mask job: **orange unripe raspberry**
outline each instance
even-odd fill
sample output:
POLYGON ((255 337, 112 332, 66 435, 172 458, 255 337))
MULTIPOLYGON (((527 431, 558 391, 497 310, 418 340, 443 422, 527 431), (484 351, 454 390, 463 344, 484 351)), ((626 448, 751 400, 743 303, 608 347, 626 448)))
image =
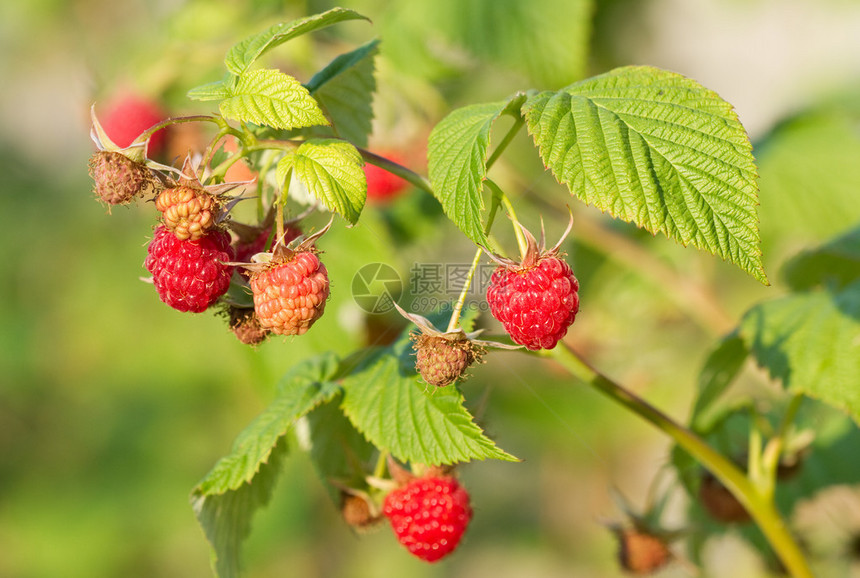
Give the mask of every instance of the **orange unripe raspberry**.
POLYGON ((253 294, 255 309, 261 325, 274 333, 284 335, 303 335, 323 313, 329 294, 329 282, 326 268, 312 251, 303 251, 292 255, 289 260, 275 263, 261 271, 254 272, 251 277, 250 284, 253 294))
POLYGON ((202 237, 215 225, 216 219, 217 201, 213 196, 200 189, 184 186, 178 186, 161 192, 156 199, 156 208, 163 214, 162 219, 165 226, 180 240, 196 240, 202 237))

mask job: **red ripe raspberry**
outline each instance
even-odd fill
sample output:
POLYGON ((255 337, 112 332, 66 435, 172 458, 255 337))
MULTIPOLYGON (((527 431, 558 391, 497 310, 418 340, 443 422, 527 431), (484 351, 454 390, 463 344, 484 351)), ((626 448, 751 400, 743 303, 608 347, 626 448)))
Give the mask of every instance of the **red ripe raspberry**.
POLYGON ((472 517, 469 494, 454 478, 446 476, 439 477, 431 476, 422 478, 415 478, 401 488, 393 490, 386 496, 383 507, 383 512, 388 518, 399 541, 414 555, 427 562, 435 562, 452 552, 458 545, 472 517))
MULTIPOLYGON (((368 163, 364 167, 367 185, 367 196, 370 201, 385 202, 391 200, 407 187, 407 182, 382 168, 368 163)), ((403 159, 397 152, 389 151, 380 151, 379 154, 399 164, 403 164, 403 159)))
POLYGON ((177 239, 165 226, 158 226, 149 247, 145 267, 152 274, 155 286, 162 301, 180 311, 203 312, 228 290, 233 267, 224 264, 233 260, 229 234, 221 231, 215 231, 195 241, 177 239))
MULTIPOLYGON (((103 118, 102 124, 106 133, 115 144, 123 148, 128 147, 142 132, 164 120, 166 116, 157 103, 133 94, 125 94, 119 96, 107 106, 107 111, 103 118)), ((156 155, 161 151, 164 145, 164 130, 159 130, 150 137, 147 154, 156 155)))
POLYGON ((174 188, 166 189, 159 194, 155 203, 157 210, 161 211, 164 225, 178 238, 184 240, 196 240, 202 237, 215 225, 217 206, 217 202, 214 196, 201 189, 187 186, 179 186, 174 188))
POLYGON ((295 252, 287 261, 276 262, 261 271, 254 272, 250 279, 256 312, 262 326, 277 334, 286 335, 303 335, 323 313, 329 293, 329 282, 326 268, 312 251, 295 252))
POLYGON ((539 257, 533 264, 518 267, 510 266, 501 266, 493 273, 487 293, 487 298, 492 315, 501 322, 513 340, 531 350, 552 349, 565 334, 574 320, 579 308, 579 284, 567 263, 550 252, 539 257))

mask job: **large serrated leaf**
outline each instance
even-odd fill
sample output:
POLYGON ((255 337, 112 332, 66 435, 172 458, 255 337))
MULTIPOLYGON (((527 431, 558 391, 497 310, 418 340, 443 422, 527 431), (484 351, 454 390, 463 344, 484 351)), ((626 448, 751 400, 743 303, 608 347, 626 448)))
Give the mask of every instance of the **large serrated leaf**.
POLYGON ((373 97, 376 87, 374 59, 378 51, 379 40, 373 40, 350 52, 339 56, 322 70, 312 77, 306 86, 326 111, 339 136, 359 146, 367 147, 368 137, 372 130, 373 111, 372 107, 373 97))
POLYGON ((825 284, 835 287, 841 287, 860 279, 860 226, 836 238, 820 247, 801 253, 790 260, 783 266, 782 275, 794 290, 804 290, 825 284))
POLYGON ((662 233, 682 244, 704 249, 732 262, 763 283, 768 283, 762 266, 757 214, 757 176, 749 140, 733 109, 715 93, 680 75, 649 67, 623 67, 555 92, 543 92, 529 98, 523 108, 529 129, 548 169, 581 200, 626 221, 632 222, 654 233, 662 233))
POLYGON ((286 23, 277 24, 264 31, 245 38, 230 49, 225 58, 225 64, 229 71, 238 76, 244 74, 259 57, 269 50, 295 37, 344 21, 359 19, 369 20, 368 18, 352 10, 338 7, 322 13, 299 19, 286 23))
POLYGON ((299 146, 295 153, 287 155, 278 163, 277 170, 278 180, 283 182, 288 174, 292 173, 294 177, 299 179, 309 192, 331 210, 340 214, 352 224, 356 223, 364 206, 366 198, 366 178, 363 169, 363 161, 359 152, 352 144, 337 139, 311 139, 299 146))
POLYGON ((220 104, 220 110, 223 117, 280 129, 290 129, 329 124, 317 103, 307 90, 298 80, 277 70, 264 69, 251 71, 239 76, 227 90, 227 95, 220 104))
POLYGON ((516 461, 514 457, 497 447, 494 442, 485 436, 463 405, 463 397, 455 387, 428 389, 410 366, 410 340, 404 336, 393 346, 378 352, 342 382, 344 393, 343 410, 358 430, 379 449, 390 451, 398 460, 430 464, 449 464, 487 458, 516 461))
POLYGON ((297 365, 281 379, 277 397, 236 439, 230 454, 221 459, 192 492, 191 501, 196 515, 214 551, 216 571, 220 578, 238 576, 240 543, 249 533, 251 519, 256 510, 267 503, 280 469, 280 460, 287 452, 286 435, 297 419, 337 394, 339 386, 331 381, 338 369, 338 360, 333 354, 327 353, 297 365))
POLYGON ((339 408, 339 401, 337 397, 329 403, 320 406, 307 415, 307 419, 310 426, 310 457, 331 497, 339 507, 340 490, 331 482, 339 482, 354 488, 360 487, 366 483, 367 462, 375 452, 375 448, 355 429, 339 408))
POLYGON ((856 282, 837 292, 823 291, 796 294, 763 303, 751 309, 744 317, 740 326, 741 335, 759 364, 764 367, 790 391, 810 396, 848 412, 856 421, 860 422, 860 318, 860 283, 856 282))
POLYGON ((213 550, 213 567, 218 578, 238 578, 240 574, 240 561, 241 543, 250 533, 252 518, 256 511, 267 504, 272 494, 283 459, 287 453, 287 444, 285 438, 280 438, 271 451, 267 461, 261 465, 252 483, 244 483, 234 490, 217 494, 205 494, 195 491, 191 497, 192 508, 213 550))
POLYGON ((524 101, 526 96, 519 94, 505 101, 467 106, 453 111, 435 126, 428 139, 428 168, 434 194, 441 204, 446 214, 460 229, 464 234, 477 244, 486 245, 487 241, 481 217, 484 206, 482 195, 482 184, 487 172, 486 164, 492 125, 501 114, 516 104, 515 109, 524 101))

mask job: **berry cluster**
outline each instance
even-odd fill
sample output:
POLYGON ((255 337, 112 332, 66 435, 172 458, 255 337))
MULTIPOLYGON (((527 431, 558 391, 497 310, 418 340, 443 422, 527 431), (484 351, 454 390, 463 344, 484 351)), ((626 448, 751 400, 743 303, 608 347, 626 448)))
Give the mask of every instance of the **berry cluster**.
MULTIPOLYGON (((223 194, 242 183, 202 184, 203 172, 189 155, 180 171, 150 162, 145 151, 153 149, 153 127, 119 124, 114 111, 104 127, 93 113, 93 137, 99 149, 91 158, 90 167, 97 197, 109 206, 129 203, 135 198, 152 194, 161 219, 148 246, 144 266, 152 274, 152 281, 161 300, 178 311, 200 313, 218 304, 229 319, 229 327, 241 342, 254 345, 261 342, 271 333, 286 335, 302 335, 322 316, 329 293, 328 275, 312 244, 325 230, 301 241, 301 231, 293 221, 275 227, 273 209, 259 227, 231 221, 230 210, 235 203, 223 194), (232 283, 253 296, 253 301, 225 299, 232 283), (269 243, 274 243, 273 251, 266 253, 269 243), (294 251, 286 247, 297 243, 294 251), (174 181, 174 171, 181 175, 174 181)), ((152 119, 154 109, 139 109, 143 117, 156 123, 162 118, 152 119)))

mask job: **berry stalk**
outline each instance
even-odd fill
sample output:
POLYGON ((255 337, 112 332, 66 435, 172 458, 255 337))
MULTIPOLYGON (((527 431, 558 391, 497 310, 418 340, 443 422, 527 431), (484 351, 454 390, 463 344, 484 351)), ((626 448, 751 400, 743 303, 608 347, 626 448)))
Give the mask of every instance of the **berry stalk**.
POLYGON ((590 385, 602 393, 638 415, 668 435, 707 469, 730 491, 747 510, 764 534, 769 543, 793 578, 814 578, 801 550, 775 506, 771 495, 767 495, 748 479, 743 472, 694 433, 659 410, 590 366, 562 341, 561 346, 549 351, 542 351, 540 355, 553 358, 579 380, 590 385))

